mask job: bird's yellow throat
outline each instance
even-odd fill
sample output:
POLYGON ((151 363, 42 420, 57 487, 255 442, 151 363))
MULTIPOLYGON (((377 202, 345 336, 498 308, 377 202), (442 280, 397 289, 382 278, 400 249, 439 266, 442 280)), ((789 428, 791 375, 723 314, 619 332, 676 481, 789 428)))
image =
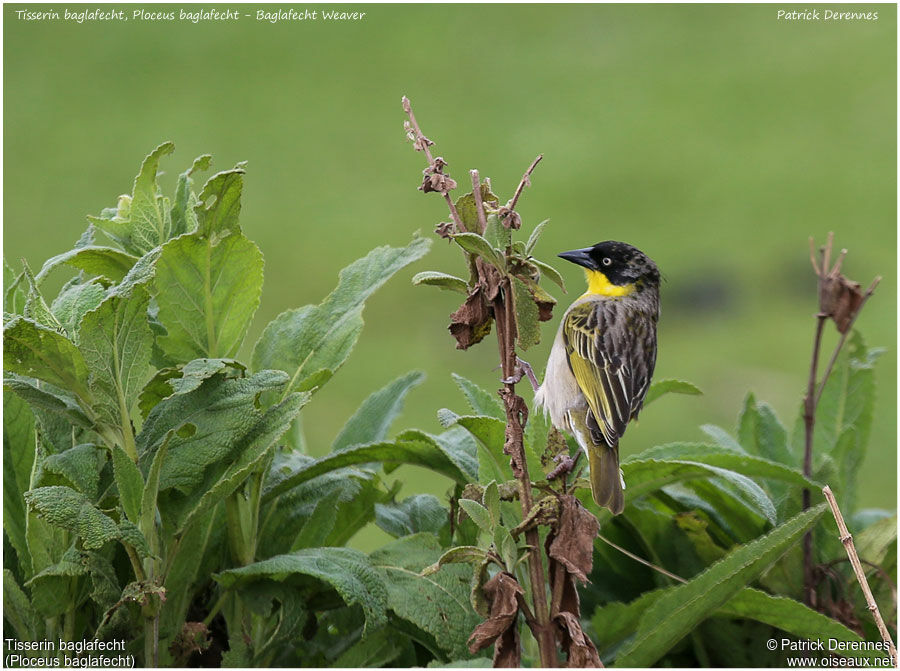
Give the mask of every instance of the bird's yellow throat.
POLYGON ((610 297, 620 297, 629 295, 636 289, 633 283, 621 286, 617 285, 611 283, 605 274, 601 271, 585 269, 585 273, 588 284, 587 290, 583 296, 600 295, 610 297))

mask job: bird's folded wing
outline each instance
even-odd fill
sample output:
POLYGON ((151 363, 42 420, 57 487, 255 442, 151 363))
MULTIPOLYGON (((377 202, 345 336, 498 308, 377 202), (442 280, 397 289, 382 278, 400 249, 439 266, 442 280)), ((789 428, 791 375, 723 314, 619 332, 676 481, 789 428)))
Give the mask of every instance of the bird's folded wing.
POLYGON ((626 357, 619 350, 627 347, 627 333, 615 334, 615 324, 605 318, 603 302, 584 302, 572 308, 566 316, 563 330, 569 364, 576 381, 584 395, 606 441, 611 446, 616 445, 632 414, 633 382, 625 365, 626 357))

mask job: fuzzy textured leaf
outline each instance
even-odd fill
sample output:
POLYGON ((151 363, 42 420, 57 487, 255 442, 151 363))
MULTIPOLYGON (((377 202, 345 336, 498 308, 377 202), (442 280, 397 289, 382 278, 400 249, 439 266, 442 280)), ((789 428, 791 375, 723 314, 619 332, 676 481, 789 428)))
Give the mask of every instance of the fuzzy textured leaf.
POLYGON ((393 421, 402 409, 405 398, 409 391, 424 380, 424 372, 414 371, 401 377, 369 396, 343 427, 332 445, 332 452, 339 451, 351 446, 376 442, 384 440, 393 421))
POLYGON ((73 393, 85 400, 92 398, 88 388, 88 367, 81 353, 71 341, 56 331, 40 325, 32 320, 22 317, 15 317, 5 325, 3 334, 4 356, 3 366, 5 371, 39 379, 73 393))
POLYGON ((226 589, 240 586, 254 580, 267 579, 282 582, 293 576, 309 576, 333 588, 347 605, 360 604, 366 616, 366 630, 375 630, 385 624, 389 597, 382 573, 374 567, 366 555, 350 548, 326 547, 306 549, 280 555, 239 568, 223 571, 213 577, 226 589))
POLYGON ((363 325, 362 313, 365 301, 395 273, 424 255, 430 247, 431 241, 425 238, 416 238, 405 248, 379 247, 341 271, 337 287, 321 304, 285 311, 269 323, 255 345, 252 357, 253 369, 258 370, 266 368, 286 371, 290 377, 289 389, 304 391, 323 384, 345 362, 356 343, 363 325))
POLYGON ((165 244, 156 263, 155 297, 159 306, 159 319, 168 333, 156 340, 162 350, 175 361, 187 361, 197 358, 235 357, 250 322, 259 304, 263 280, 263 259, 259 248, 239 232, 215 239, 203 235, 199 232, 172 239, 165 244))
POLYGON ((31 490, 25 493, 25 499, 28 506, 49 523, 71 531, 81 538, 85 549, 98 549, 106 543, 119 537, 119 530, 116 522, 102 512, 88 500, 86 496, 68 487, 60 486, 49 486, 31 490))
POLYGON ((619 654, 616 661, 618 666, 646 667, 653 664, 684 636, 691 631, 714 610, 722 606, 759 575, 801 538, 805 531, 812 527, 825 510, 825 504, 820 504, 796 516, 771 532, 737 549, 687 583, 673 588, 654 603, 641 617, 635 637, 619 654))
POLYGON ((661 396, 670 393, 674 393, 692 395, 701 395, 702 391, 690 382, 676 379, 667 379, 654 382, 649 388, 645 397, 644 407, 661 396))
POLYGON ((436 271, 424 271, 415 275, 412 279, 412 284, 417 286, 422 285, 435 286, 441 289, 457 292, 467 296, 468 292, 468 285, 464 280, 455 276, 436 271))

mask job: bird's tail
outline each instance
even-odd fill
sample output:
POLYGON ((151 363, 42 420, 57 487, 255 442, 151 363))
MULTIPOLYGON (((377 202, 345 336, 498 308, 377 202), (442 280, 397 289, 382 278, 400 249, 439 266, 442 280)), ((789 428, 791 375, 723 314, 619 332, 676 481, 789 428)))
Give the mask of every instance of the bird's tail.
POLYGON ((623 485, 619 467, 618 448, 604 445, 594 445, 588 449, 590 464, 590 478, 593 497, 598 506, 605 506, 616 516, 624 510, 624 498, 623 485))

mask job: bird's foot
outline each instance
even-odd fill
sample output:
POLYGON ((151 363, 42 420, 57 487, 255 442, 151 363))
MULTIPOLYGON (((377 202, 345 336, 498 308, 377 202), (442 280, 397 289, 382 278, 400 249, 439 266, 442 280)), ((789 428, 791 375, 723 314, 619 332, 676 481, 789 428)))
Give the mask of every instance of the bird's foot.
POLYGON ((558 464, 547 476, 547 480, 553 480, 563 475, 567 475, 574 470, 581 455, 580 450, 574 458, 564 453, 555 456, 554 461, 558 464))
POLYGON ((517 365, 512 376, 501 380, 502 384, 515 384, 522 380, 523 377, 527 377, 534 391, 538 391, 539 385, 536 376, 530 364, 521 358, 516 357, 517 365))

